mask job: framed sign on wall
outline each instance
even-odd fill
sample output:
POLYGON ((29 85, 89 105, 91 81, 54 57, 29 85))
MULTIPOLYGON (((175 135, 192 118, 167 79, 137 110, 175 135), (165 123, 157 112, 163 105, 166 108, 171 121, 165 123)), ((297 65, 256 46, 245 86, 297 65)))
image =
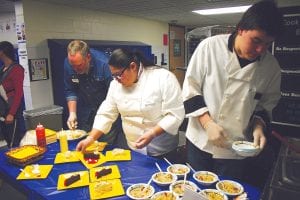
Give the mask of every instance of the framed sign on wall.
POLYGON ((49 79, 49 75, 48 62, 47 58, 41 58, 37 59, 29 59, 29 63, 30 79, 32 81, 46 80, 49 79))

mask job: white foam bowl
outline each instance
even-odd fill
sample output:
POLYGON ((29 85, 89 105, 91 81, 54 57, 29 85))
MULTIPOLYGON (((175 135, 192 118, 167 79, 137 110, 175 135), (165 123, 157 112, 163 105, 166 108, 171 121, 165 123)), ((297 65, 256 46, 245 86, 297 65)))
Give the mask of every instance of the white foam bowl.
POLYGON ((177 176, 175 174, 168 172, 158 172, 152 175, 152 177, 153 182, 154 182, 159 185, 161 186, 165 186, 169 185, 177 180, 177 176), (167 179, 171 178, 170 179, 170 180, 167 179))
POLYGON ((208 186, 213 184, 217 182, 219 180, 218 176, 214 173, 209 171, 198 171, 193 174, 194 181, 195 180, 200 184, 204 186, 208 186), (212 179, 213 180, 208 180, 208 179, 212 179))
POLYGON ((172 199, 179 200, 179 196, 175 195, 173 192, 169 191, 162 191, 155 193, 151 198, 151 200, 163 199, 166 198, 167 195, 169 200, 171 197, 172 199))
POLYGON ((245 191, 244 190, 243 186, 239 183, 235 181, 229 180, 221 180, 223 181, 219 181, 216 185, 217 190, 218 190, 224 193, 229 196, 236 196, 241 194, 245 191))
POLYGON ((184 174, 188 175, 190 171, 190 168, 187 166, 183 164, 174 164, 172 165, 171 165, 167 167, 167 171, 176 175, 177 175, 178 178, 182 178, 186 175, 184 174))
POLYGON ((255 146, 253 142, 243 141, 234 141, 232 145, 232 149, 239 155, 245 157, 251 157, 255 156, 259 154, 261 150, 258 146, 255 146))
POLYGON ((139 200, 150 199, 151 197, 155 192, 155 190, 153 186, 143 183, 132 184, 128 189, 127 187, 126 194, 129 198, 136 200, 139 200), (146 190, 147 194, 148 195, 135 195, 133 194, 135 190, 141 189, 141 190, 145 187, 149 188, 149 192, 147 191, 146 190))
MULTIPOLYGON (((182 186, 184 182, 184 180, 179 180, 173 183, 169 186, 169 190, 175 194, 175 195, 179 196, 183 196, 184 192, 184 188, 183 190, 182 186)), ((192 191, 197 192, 198 188, 199 189, 196 184, 190 181, 186 180, 185 183, 185 187, 189 187, 192 191)))
POLYGON ((213 194, 221 198, 219 198, 217 199, 224 200, 228 200, 228 199, 227 195, 220 191, 216 189, 205 189, 203 190, 202 190, 198 193, 200 194, 209 199, 210 199, 209 197, 210 193, 214 193, 213 194))

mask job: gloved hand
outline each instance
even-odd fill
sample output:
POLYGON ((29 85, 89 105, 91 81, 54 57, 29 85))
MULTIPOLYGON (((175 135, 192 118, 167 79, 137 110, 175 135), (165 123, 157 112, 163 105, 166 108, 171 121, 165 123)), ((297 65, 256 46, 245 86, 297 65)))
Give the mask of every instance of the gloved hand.
POLYGON ((215 145, 215 146, 224 148, 228 146, 227 139, 227 135, 222 127, 220 126, 212 120, 209 121, 203 125, 203 127, 206 131, 208 136, 208 140, 215 145))
POLYGON ((88 136, 83 140, 82 140, 77 144, 76 149, 78 151, 85 151, 85 149, 95 141, 93 137, 89 135, 90 136, 88 136))
POLYGON ((76 112, 70 112, 69 115, 69 119, 68 117, 67 124, 69 129, 72 130, 76 129, 77 127, 78 122, 77 121, 77 117, 76 112))
POLYGON ((156 133, 151 129, 150 130, 146 130, 141 137, 138 138, 135 142, 135 147, 138 149, 140 149, 148 145, 152 140, 152 139, 156 137, 156 133))
POLYGON ((264 134, 263 129, 264 129, 262 125, 258 124, 254 127, 253 136, 254 140, 254 144, 260 147, 260 149, 263 149, 266 144, 266 138, 264 134))

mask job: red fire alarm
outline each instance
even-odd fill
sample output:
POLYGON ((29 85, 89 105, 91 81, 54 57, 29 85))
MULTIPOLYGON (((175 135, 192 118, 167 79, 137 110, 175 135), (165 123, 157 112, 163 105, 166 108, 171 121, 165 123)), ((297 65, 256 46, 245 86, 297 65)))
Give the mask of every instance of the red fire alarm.
POLYGON ((168 45, 168 34, 163 34, 163 45, 166 46, 168 45))

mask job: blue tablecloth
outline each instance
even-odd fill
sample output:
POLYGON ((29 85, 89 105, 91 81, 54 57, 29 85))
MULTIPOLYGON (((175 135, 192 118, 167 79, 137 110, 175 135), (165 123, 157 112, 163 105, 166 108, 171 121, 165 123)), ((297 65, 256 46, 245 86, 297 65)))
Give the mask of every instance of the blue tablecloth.
MULTIPOLYGON (((75 171, 83 170, 87 170, 84 165, 80 162, 59 164, 55 164, 47 179, 39 180, 16 180, 16 178, 20 172, 20 167, 14 165, 9 163, 8 162, 4 153, 8 150, 0 150, 0 176, 3 178, 14 187, 28 196, 28 199, 34 199, 65 200, 69 199, 76 200, 84 199, 85 200, 90 198, 88 187, 84 187, 58 191, 56 188, 59 174, 75 171)), ((111 165, 115 164, 118 165, 121 175, 121 180, 125 191, 131 185, 135 183, 147 183, 153 174, 158 171, 155 165, 156 161, 165 172, 168 165, 165 161, 152 158, 132 151, 132 161, 112 162, 105 163, 102 165, 111 165)), ((59 150, 59 143, 48 144, 47 151, 42 159, 36 163, 40 164, 54 164, 55 157, 59 150)), ((260 191, 254 187, 247 184, 241 183, 251 200, 255 200, 259 199, 260 191)), ((161 187, 152 182, 151 184, 155 189, 157 191, 164 190, 168 190, 168 187, 164 188, 161 187)), ((74 150, 77 142, 72 140, 69 144, 69 149, 74 150)), ((119 200, 125 200, 130 199, 125 195, 110 199, 119 200)), ((195 182, 192 177, 192 173, 189 174, 188 179, 195 182)), ((198 184, 197 184, 202 189, 206 188, 198 184)), ((109 146, 105 149, 112 149, 109 146)))

